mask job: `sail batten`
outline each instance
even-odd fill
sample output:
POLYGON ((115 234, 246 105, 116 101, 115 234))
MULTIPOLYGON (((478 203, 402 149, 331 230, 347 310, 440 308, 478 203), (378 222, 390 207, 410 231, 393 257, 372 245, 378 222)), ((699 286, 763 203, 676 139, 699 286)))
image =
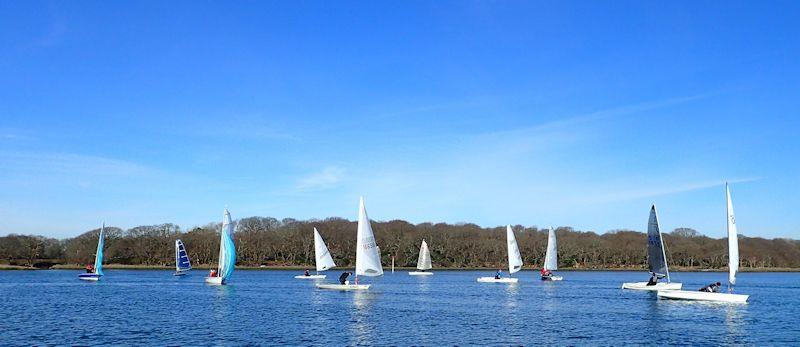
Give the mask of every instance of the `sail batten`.
POLYGON ((670 281, 668 267, 665 252, 663 239, 659 223, 655 205, 652 205, 649 217, 648 226, 648 248, 648 263, 649 271, 658 275, 666 277, 668 282, 670 281))
POLYGON ((380 254, 367 214, 363 198, 360 201, 358 225, 357 238, 356 267, 356 276, 379 276, 383 275, 383 271, 381 263, 380 254))
POLYGON ((739 266, 738 234, 735 222, 735 218, 728 184, 726 182, 726 195, 727 207, 726 211, 727 219, 728 246, 729 254, 729 283, 732 287, 736 282, 736 276, 739 266))
POLYGON ((545 259, 544 269, 548 270, 557 270, 557 245, 556 234, 552 227, 550 227, 548 233, 548 241, 545 259))
POLYGON ((513 274, 521 270, 523 264, 517 243, 512 229, 509 224, 507 227, 507 244, 509 267, 509 273, 513 274))
POLYGON ((319 233, 316 228, 313 229, 314 233, 316 271, 317 270, 318 272, 325 271, 332 268, 336 266, 328 249, 324 241, 319 233))
POLYGON ((423 239, 421 244, 420 251, 417 264, 417 269, 422 270, 428 270, 432 268, 432 263, 428 246, 425 240, 423 239))

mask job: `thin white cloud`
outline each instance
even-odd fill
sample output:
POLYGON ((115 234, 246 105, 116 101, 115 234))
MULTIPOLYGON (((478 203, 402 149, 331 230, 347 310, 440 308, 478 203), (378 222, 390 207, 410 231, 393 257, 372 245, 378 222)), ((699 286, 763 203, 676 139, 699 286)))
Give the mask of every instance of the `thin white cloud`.
POLYGON ((297 182, 296 186, 297 190, 303 191, 322 190, 329 189, 334 187, 341 183, 344 177, 345 171, 343 168, 336 166, 327 166, 320 171, 300 177, 297 182))
MULTIPOLYGON (((610 202, 616 202, 671 195, 721 186, 725 184, 725 180, 719 179, 717 180, 710 180, 688 183, 683 183, 674 185, 654 184, 651 186, 663 187, 658 189, 641 188, 617 191, 603 196, 596 196, 595 203, 610 202)), ((751 177, 749 178, 738 178, 726 181, 731 184, 740 183, 744 183, 757 181, 761 179, 760 177, 751 177)))

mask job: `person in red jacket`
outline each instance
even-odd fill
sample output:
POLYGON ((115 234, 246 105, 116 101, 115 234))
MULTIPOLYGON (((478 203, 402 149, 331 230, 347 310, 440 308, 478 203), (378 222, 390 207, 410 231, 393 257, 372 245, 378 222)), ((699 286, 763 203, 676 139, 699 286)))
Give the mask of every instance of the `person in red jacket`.
POLYGON ((87 273, 93 273, 94 269, 94 266, 91 264, 87 264, 89 265, 86 265, 85 269, 87 273))
POLYGON ((552 274, 552 272, 544 268, 542 268, 540 273, 541 275, 541 277, 550 277, 552 274))
POLYGON ((210 272, 210 277, 217 277, 217 270, 215 269, 211 269, 210 272))

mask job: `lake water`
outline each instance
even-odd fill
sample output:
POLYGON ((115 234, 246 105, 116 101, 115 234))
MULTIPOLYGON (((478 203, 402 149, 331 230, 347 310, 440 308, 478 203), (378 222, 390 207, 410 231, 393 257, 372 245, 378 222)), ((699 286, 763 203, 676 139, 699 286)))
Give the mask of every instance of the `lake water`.
MULTIPOLYGON (((173 277, 169 271, 105 270, 106 276, 98 283, 78 281, 78 271, 54 270, 46 271, 0 271, 0 326, 2 345, 109 345, 116 344, 189 345, 452 345, 523 345, 542 344, 573 345, 682 344, 698 345, 741 344, 800 344, 800 273, 740 273, 737 293, 751 294, 750 303, 742 305, 696 303, 660 300, 652 293, 620 290, 621 282, 647 280, 646 272, 562 272, 564 282, 540 282, 533 271, 517 273, 520 281, 517 285, 477 283, 476 277, 493 275, 492 271, 439 271, 428 277, 408 276, 406 271, 361 281, 374 284, 369 290, 355 293, 315 289, 314 281, 292 279, 300 271, 236 271, 229 286, 209 286, 202 283, 206 271, 198 270, 185 277, 173 277)), ((684 289, 695 289, 715 280, 725 281, 727 273, 673 273, 673 281, 684 283, 684 289)), ((341 271, 330 271, 327 281, 333 283, 341 271)))

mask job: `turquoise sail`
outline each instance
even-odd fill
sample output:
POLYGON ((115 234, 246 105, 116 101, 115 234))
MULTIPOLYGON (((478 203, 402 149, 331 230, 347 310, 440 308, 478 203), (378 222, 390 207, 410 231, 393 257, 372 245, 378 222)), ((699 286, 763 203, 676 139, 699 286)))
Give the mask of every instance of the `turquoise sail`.
POLYGON ((99 235, 98 245, 97 246, 96 257, 94 265, 94 273, 101 276, 104 275, 102 269, 103 254, 104 240, 104 224, 103 222, 99 235))
POLYGON ((236 259, 235 246, 233 239, 233 225, 230 214, 227 209, 225 211, 221 233, 221 241, 219 259, 218 276, 222 277, 223 281, 227 281, 234 271, 236 259))

